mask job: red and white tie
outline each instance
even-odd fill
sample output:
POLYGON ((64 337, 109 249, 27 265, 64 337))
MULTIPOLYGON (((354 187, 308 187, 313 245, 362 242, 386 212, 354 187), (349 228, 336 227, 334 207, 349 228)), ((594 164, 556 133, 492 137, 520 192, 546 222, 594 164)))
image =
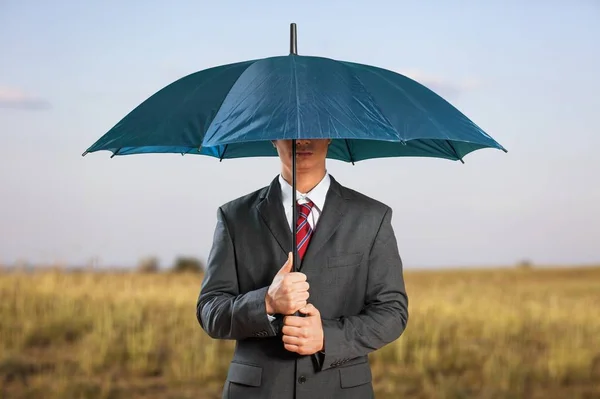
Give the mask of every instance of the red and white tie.
POLYGON ((302 260, 308 246, 312 232, 312 229, 308 221, 308 217, 311 211, 314 204, 310 199, 307 203, 297 205, 297 209, 298 217, 296 225, 297 232, 296 243, 300 260, 302 260))

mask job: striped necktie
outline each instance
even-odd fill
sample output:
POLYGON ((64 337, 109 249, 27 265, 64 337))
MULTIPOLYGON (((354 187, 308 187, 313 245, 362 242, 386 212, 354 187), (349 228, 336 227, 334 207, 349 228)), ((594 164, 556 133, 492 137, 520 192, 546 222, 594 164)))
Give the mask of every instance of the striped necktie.
POLYGON ((300 260, 302 260, 308 246, 312 232, 312 228, 308 222, 308 217, 311 211, 314 204, 310 199, 307 203, 301 204, 297 204, 297 208, 298 218, 296 224, 297 237, 296 238, 296 243, 300 260))

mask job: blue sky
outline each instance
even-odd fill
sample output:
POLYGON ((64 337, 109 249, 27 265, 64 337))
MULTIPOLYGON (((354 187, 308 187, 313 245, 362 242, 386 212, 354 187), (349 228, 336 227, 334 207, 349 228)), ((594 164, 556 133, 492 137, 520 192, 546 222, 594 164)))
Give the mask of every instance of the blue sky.
POLYGON ((394 210, 393 222, 405 268, 460 266, 511 265, 525 258, 540 264, 600 263, 600 159, 595 155, 599 146, 600 72, 600 3, 593 1, 402 2, 398 1, 340 2, 242 2, 152 1, 56 2, 4 0, 0 6, 0 263, 21 261, 78 264, 94 259, 101 265, 134 265, 143 256, 156 255, 166 267, 178 254, 208 258, 218 205, 268 184, 280 169, 276 158, 217 162, 214 158, 163 154, 109 158, 110 153, 100 152, 81 157, 81 153, 144 99, 174 80, 198 70, 225 63, 289 53, 289 22, 298 23, 298 52, 376 65, 409 75, 444 96, 510 151, 484 150, 466 156, 466 164, 434 159, 375 159, 351 165, 330 160, 327 168, 340 182, 389 204, 394 210))

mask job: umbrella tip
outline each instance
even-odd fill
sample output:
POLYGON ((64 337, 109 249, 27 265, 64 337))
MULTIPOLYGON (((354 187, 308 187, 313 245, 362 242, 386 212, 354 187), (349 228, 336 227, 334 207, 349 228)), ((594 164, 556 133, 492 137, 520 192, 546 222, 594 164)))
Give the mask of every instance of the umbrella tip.
POLYGON ((87 149, 86 151, 82 153, 82 157, 86 157, 84 156, 88 154, 88 153, 87 149))
POLYGON ((297 28, 296 23, 291 23, 290 26, 290 54, 297 55, 297 28))

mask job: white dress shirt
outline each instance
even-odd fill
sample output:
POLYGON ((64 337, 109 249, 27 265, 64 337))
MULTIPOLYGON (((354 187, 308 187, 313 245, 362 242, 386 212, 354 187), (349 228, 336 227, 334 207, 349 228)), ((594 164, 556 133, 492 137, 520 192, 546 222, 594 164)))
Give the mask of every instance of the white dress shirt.
MULTIPOLYGON (((301 193, 297 191, 296 199, 299 204, 307 203, 310 199, 314 204, 314 205, 308 217, 308 223, 313 231, 323 210, 327 193, 330 186, 330 177, 327 171, 324 177, 309 193, 301 193)), ((286 217, 291 231, 293 225, 294 227, 296 223, 292 221, 293 214, 292 203, 292 186, 279 174, 279 181, 282 192, 282 203, 284 207, 286 217)))

